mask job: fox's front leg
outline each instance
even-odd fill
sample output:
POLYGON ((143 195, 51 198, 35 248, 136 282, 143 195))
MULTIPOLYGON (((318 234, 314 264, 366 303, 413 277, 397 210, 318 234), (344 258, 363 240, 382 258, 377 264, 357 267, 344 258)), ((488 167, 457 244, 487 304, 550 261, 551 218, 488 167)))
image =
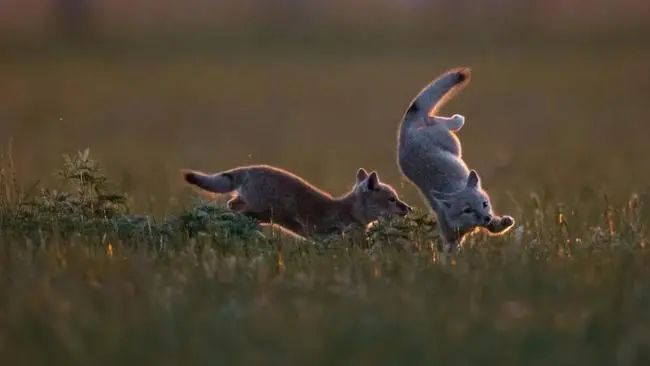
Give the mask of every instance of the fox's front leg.
POLYGON ((506 216, 494 216, 492 220, 488 224, 484 226, 490 234, 499 235, 503 234, 507 231, 514 225, 515 221, 511 216, 504 215, 506 216))
POLYGON ((294 217, 292 218, 288 218, 282 222, 282 226, 283 226, 291 231, 296 234, 303 237, 307 236, 309 234, 306 227, 303 224, 300 220, 294 217))

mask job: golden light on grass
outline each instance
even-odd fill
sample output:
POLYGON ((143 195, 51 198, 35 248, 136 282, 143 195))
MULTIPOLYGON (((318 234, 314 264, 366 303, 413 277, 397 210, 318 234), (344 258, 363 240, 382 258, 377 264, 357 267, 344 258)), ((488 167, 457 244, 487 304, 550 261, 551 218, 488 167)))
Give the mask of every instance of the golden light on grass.
POLYGON ((61 268, 66 268, 67 266, 67 262, 64 254, 61 249, 62 248, 57 247, 56 252, 56 256, 58 263, 61 268))
POLYGON ((108 243, 106 249, 106 253, 108 257, 112 257, 113 255, 113 247, 111 243, 108 243))
POLYGON ((380 264, 376 263, 373 266, 373 276, 374 278, 378 278, 381 277, 382 273, 380 264))
POLYGON ((610 209, 608 209, 607 214, 608 229, 609 231, 610 236, 614 236, 615 232, 615 226, 614 222, 613 215, 610 209))
POLYGON ((276 263, 277 269, 279 272, 284 272, 286 268, 285 263, 282 252, 283 251, 279 250, 277 252, 277 259, 276 263))

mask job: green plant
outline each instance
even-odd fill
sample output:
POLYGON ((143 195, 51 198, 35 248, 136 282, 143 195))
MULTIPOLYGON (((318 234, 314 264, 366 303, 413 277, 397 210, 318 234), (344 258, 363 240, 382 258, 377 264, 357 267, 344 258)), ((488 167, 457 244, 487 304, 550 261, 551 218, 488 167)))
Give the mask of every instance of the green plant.
POLYGON ((252 239, 250 238, 260 237, 259 224, 256 220, 232 211, 221 205, 208 202, 197 202, 177 218, 180 224, 180 229, 192 236, 200 232, 208 232, 222 237, 229 238, 252 239))
POLYGON ((437 243, 439 239, 436 228, 436 222, 431 213, 422 211, 416 209, 404 217, 382 218, 370 226, 367 232, 368 241, 371 247, 397 247, 401 248, 414 246, 417 249, 429 248, 432 243, 437 243))

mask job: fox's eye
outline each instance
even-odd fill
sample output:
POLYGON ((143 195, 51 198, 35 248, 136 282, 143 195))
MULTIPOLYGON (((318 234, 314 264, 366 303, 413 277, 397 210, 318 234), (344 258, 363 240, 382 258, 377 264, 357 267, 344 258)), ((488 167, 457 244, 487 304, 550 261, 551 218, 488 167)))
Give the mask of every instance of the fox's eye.
POLYGON ((467 207, 461 212, 467 214, 468 214, 472 212, 472 211, 471 207, 467 207))
POLYGON ((391 197, 387 200, 390 202, 392 202, 390 203, 396 202, 396 198, 395 197, 391 197))
POLYGON ((488 204, 485 200, 483 203, 483 207, 486 208, 488 207, 488 204))

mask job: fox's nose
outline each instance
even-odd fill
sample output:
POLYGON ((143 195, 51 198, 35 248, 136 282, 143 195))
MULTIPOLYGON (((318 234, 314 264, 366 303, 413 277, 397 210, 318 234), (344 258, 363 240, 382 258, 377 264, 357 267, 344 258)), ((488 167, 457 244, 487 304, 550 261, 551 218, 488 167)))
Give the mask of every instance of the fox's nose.
POLYGON ((409 212, 412 211, 412 208, 406 204, 401 202, 399 202, 398 205, 399 208, 404 215, 405 215, 409 212))
POLYGON ((484 220, 485 224, 487 224, 491 222, 492 221, 492 217, 490 215, 486 215, 485 217, 484 215, 484 220))

